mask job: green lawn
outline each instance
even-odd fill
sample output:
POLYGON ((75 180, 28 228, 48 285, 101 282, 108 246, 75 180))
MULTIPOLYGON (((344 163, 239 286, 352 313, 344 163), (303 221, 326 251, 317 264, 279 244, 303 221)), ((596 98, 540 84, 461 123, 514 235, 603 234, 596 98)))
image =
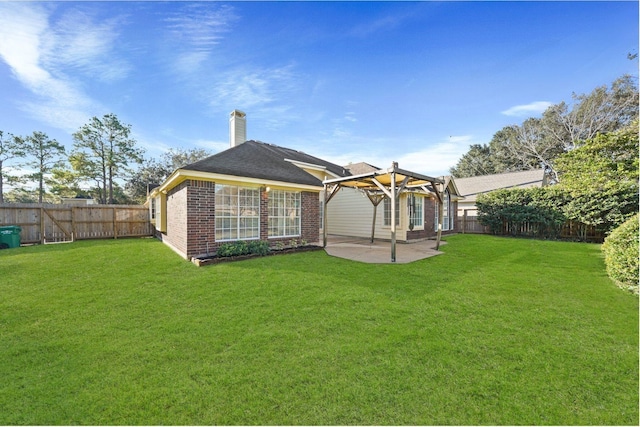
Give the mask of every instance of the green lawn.
POLYGON ((154 239, 95 241, 0 250, 0 425, 29 424, 208 424, 378 424, 639 425, 638 298, 616 288, 606 275, 599 245, 460 235, 447 238, 444 255, 405 265, 368 265, 327 256, 323 251, 262 258, 199 268, 185 261, 154 239))

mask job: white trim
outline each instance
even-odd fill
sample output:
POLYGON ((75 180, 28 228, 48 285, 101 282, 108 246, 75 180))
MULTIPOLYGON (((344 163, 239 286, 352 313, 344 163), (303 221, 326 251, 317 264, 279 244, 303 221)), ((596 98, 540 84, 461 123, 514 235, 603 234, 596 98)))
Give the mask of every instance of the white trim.
POLYGON ((247 177, 188 170, 184 169, 177 169, 167 178, 163 184, 153 190, 150 196, 160 192, 165 193, 187 179, 194 179, 198 180, 225 183, 238 185, 238 183, 245 185, 265 186, 286 188, 300 190, 308 190, 320 192, 324 186, 316 186, 304 184, 300 184, 271 180, 247 177))
POLYGON ((313 164, 295 160, 285 158, 284 161, 289 162, 301 168, 302 169, 309 169, 327 173, 328 174, 332 175, 334 177, 338 177, 340 176, 328 170, 325 166, 313 164))

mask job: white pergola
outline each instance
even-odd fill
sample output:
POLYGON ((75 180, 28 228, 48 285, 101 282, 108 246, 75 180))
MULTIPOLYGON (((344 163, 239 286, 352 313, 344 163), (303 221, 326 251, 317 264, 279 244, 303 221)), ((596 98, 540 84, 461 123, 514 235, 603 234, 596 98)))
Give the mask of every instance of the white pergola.
POLYGON ((397 162, 393 162, 390 168, 352 176, 323 180, 325 198, 323 208, 323 247, 327 246, 327 205, 340 188, 353 188, 362 192, 366 195, 373 205, 373 219, 371 239, 373 241, 375 233, 375 227, 377 207, 384 198, 389 197, 391 204, 391 262, 396 262, 396 206, 400 195, 404 192, 414 192, 423 193, 428 195, 435 194, 438 202, 438 222, 436 246, 436 251, 439 247, 442 228, 444 180, 439 178, 432 177, 405 170, 399 168, 397 162))

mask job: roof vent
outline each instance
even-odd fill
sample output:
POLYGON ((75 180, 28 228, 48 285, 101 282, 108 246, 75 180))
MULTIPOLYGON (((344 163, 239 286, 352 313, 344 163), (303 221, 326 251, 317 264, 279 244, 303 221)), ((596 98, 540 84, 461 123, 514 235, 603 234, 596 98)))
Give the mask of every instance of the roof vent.
POLYGON ((232 148, 241 144, 246 141, 246 114, 239 110, 235 110, 230 113, 229 125, 230 135, 230 147, 232 148))

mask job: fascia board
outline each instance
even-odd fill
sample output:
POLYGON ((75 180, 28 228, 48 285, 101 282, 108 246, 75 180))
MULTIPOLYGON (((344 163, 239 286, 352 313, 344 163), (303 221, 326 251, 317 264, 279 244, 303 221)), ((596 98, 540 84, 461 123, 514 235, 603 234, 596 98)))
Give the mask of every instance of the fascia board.
POLYGON ((265 186, 281 188, 317 191, 321 191, 323 187, 279 181, 222 174, 218 174, 207 172, 178 169, 157 189, 165 193, 187 179, 192 179, 215 182, 239 184, 247 184, 259 186, 265 186))
POLYGON ((324 172, 328 175, 334 177, 338 177, 340 176, 328 170, 325 166, 309 163, 285 158, 284 161, 289 162, 298 167, 302 169, 309 169, 324 172))

